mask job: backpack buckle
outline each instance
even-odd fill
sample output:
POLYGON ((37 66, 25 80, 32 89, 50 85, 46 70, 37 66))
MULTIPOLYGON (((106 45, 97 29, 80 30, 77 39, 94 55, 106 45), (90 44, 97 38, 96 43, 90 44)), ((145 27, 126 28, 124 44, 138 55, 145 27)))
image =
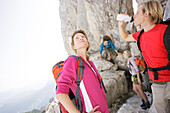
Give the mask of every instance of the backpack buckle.
POLYGON ((158 73, 156 69, 148 67, 148 68, 150 71, 154 72, 154 80, 158 80, 158 73))
POLYGON ((78 66, 83 69, 86 67, 84 66, 78 66))
POLYGON ((167 67, 168 70, 170 70, 170 62, 169 62, 166 67, 167 67))
POLYGON ((77 85, 80 86, 80 82, 82 81, 77 81, 77 85))

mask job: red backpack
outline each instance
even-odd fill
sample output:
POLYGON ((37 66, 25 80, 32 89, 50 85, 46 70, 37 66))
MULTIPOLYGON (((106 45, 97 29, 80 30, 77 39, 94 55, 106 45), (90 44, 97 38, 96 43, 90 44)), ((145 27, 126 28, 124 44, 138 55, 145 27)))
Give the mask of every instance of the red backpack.
MULTIPOLYGON (((76 60, 78 65, 77 72, 77 78, 76 83, 77 81, 76 97, 71 90, 70 88, 69 90, 69 96, 72 101, 76 107, 76 108, 82 112, 82 107, 80 95, 80 88, 79 90, 80 83, 83 77, 83 70, 84 68, 82 59, 80 57, 72 55, 72 56, 69 57, 74 57, 76 60)), ((64 61, 61 61, 57 63, 53 66, 52 70, 54 77, 54 78, 56 82, 56 90, 57 88, 57 84, 60 78, 61 74, 61 70, 62 70, 64 65, 64 61)), ((61 113, 68 113, 68 112, 60 102, 59 101, 60 107, 60 109, 61 113)))
POLYGON ((136 59, 135 58, 135 62, 139 69, 139 71, 143 71, 146 67, 144 62, 143 59, 139 58, 139 55, 135 55, 136 59))
MULTIPOLYGON (((134 60, 139 69, 139 71, 143 71, 146 67, 144 62, 140 57, 139 59, 140 56, 139 55, 135 55, 135 59, 134 60)), ((129 64, 130 65, 133 67, 134 67, 131 63, 130 61, 129 64)), ((131 70, 130 67, 129 69, 131 70)))

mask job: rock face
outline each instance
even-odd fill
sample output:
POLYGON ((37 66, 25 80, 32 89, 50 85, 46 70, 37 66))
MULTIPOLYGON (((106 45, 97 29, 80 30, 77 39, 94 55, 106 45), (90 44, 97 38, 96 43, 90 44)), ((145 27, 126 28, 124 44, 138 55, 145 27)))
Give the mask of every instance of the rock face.
MULTIPOLYGON (((125 42, 120 38, 118 30, 118 23, 116 19, 117 14, 121 13, 125 13, 130 15, 133 16, 132 0, 126 1, 128 0, 68 0, 60 0, 60 8, 61 28, 62 34, 65 46, 65 48, 69 55, 74 53, 70 44, 71 42, 71 36, 74 31, 78 29, 82 29, 86 31, 90 45, 90 48, 88 52, 92 61, 93 61, 99 72, 101 72, 105 84, 108 91, 107 98, 109 107, 110 106, 111 106, 112 101, 117 98, 123 94, 127 93, 127 84, 125 74, 125 72, 121 71, 116 71, 118 68, 118 64, 113 64, 105 60, 99 61, 99 55, 100 45, 102 41, 103 36, 106 35, 110 35, 114 43, 114 44, 118 51, 123 51, 127 49, 129 49, 129 44, 125 42)), ((127 29, 128 29, 133 32, 133 25, 129 24, 127 29)), ((112 59, 115 60, 117 56, 112 56, 112 59)), ((103 54, 103 57, 107 55, 103 54)), ((125 61, 124 64, 125 66, 125 61)))
POLYGON ((167 1, 166 5, 163 18, 164 21, 168 19, 169 17, 170 19, 170 0, 168 0, 168 3, 167 1))
POLYGON ((58 100, 55 98, 50 102, 49 103, 45 108, 45 113, 60 113, 60 106, 58 100))
MULTIPOLYGON (((130 50, 133 56, 135 54, 140 54, 139 50, 137 49, 136 42, 128 43, 122 40, 122 39, 119 34, 118 27, 118 23, 116 19, 117 14, 121 13, 125 13, 131 15, 129 16, 133 16, 133 13, 132 0, 60 0, 60 11, 61 27, 62 37, 64 42, 65 48, 69 55, 74 54, 74 51, 72 50, 71 43, 71 36, 75 30, 81 29, 85 30, 86 34, 87 34, 90 45, 90 48, 88 52, 91 61, 92 60, 93 61, 99 72, 103 78, 104 83, 108 92, 107 97, 107 101, 110 108, 113 101, 113 100, 128 92, 125 71, 128 71, 126 64, 127 61, 124 59, 122 55, 114 56, 111 58, 115 61, 111 63, 112 62, 107 61, 106 57, 103 61, 99 60, 99 55, 100 45, 102 41, 102 37, 105 35, 109 35, 112 39, 116 48, 118 51, 123 53, 124 50, 130 50), (121 70, 119 69, 124 70, 124 71, 119 71, 121 70)), ((169 0, 167 5, 166 8, 165 7, 167 0, 159 0, 165 9, 165 11, 166 9, 164 18, 167 18, 169 15, 169 0)), ((132 23, 128 23, 125 28, 128 33, 133 33, 139 28, 135 28, 132 23)), ((143 2, 143 0, 137 0, 138 4, 139 3, 143 2)), ((103 56, 105 57, 107 56, 103 50, 103 56)))
MULTIPOLYGON (((145 110, 141 109, 140 105, 142 104, 141 98, 139 98, 139 96, 135 94, 134 96, 126 100, 128 101, 124 104, 122 106, 118 111, 117 113, 149 113, 147 108, 147 110, 145 110)), ((146 92, 145 93, 147 96, 149 101, 151 102, 152 95, 150 93, 146 92)))
POLYGON ((68 0, 63 0, 61 1, 60 2, 60 8, 61 28, 62 34, 65 45, 66 50, 69 54, 73 54, 74 52, 70 46, 70 42, 71 40, 70 38, 73 32, 78 29, 82 29, 86 31, 91 46, 90 47, 89 53, 95 53, 99 51, 102 38, 105 35, 110 35, 114 42, 117 49, 120 50, 124 50, 129 48, 127 43, 126 43, 120 38, 118 30, 118 23, 116 19, 117 14, 121 13, 125 13, 130 15, 133 16, 132 0, 96 0, 68 0))
POLYGON ((100 75, 102 76, 104 84, 106 88, 107 92, 106 96, 108 105, 109 107, 113 107, 111 106, 114 100, 118 98, 122 95, 128 92, 128 90, 127 86, 128 86, 125 75, 125 71, 117 71, 118 67, 118 65, 116 64, 114 64, 106 60, 99 60, 99 53, 95 53, 97 54, 93 54, 90 58, 90 60, 92 60, 96 67, 100 75), (92 57, 93 56, 95 57, 92 57))
POLYGON ((99 74, 103 77, 103 81, 107 90, 106 99, 107 97, 107 102, 109 107, 113 107, 111 106, 114 100, 118 98, 122 95, 128 92, 127 86, 127 82, 125 76, 125 72, 123 71, 116 71, 114 72, 110 70, 102 72, 99 74))

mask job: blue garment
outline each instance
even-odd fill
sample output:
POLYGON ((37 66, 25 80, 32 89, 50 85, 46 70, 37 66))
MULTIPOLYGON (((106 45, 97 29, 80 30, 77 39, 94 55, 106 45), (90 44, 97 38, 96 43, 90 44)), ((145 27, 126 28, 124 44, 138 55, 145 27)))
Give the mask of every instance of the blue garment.
POLYGON ((108 48, 113 48, 113 50, 117 50, 116 49, 112 41, 110 40, 107 41, 109 42, 108 45, 104 45, 104 43, 103 41, 100 47, 100 54, 102 54, 103 48, 103 47, 108 48))

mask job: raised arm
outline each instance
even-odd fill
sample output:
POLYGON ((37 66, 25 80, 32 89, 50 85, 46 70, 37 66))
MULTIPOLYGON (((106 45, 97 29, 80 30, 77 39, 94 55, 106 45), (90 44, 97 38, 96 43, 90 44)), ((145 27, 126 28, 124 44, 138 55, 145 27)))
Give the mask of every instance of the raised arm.
POLYGON ((123 26, 125 23, 124 21, 119 21, 119 31, 120 35, 124 41, 130 42, 135 41, 136 41, 132 36, 132 34, 128 34, 125 30, 123 26))

